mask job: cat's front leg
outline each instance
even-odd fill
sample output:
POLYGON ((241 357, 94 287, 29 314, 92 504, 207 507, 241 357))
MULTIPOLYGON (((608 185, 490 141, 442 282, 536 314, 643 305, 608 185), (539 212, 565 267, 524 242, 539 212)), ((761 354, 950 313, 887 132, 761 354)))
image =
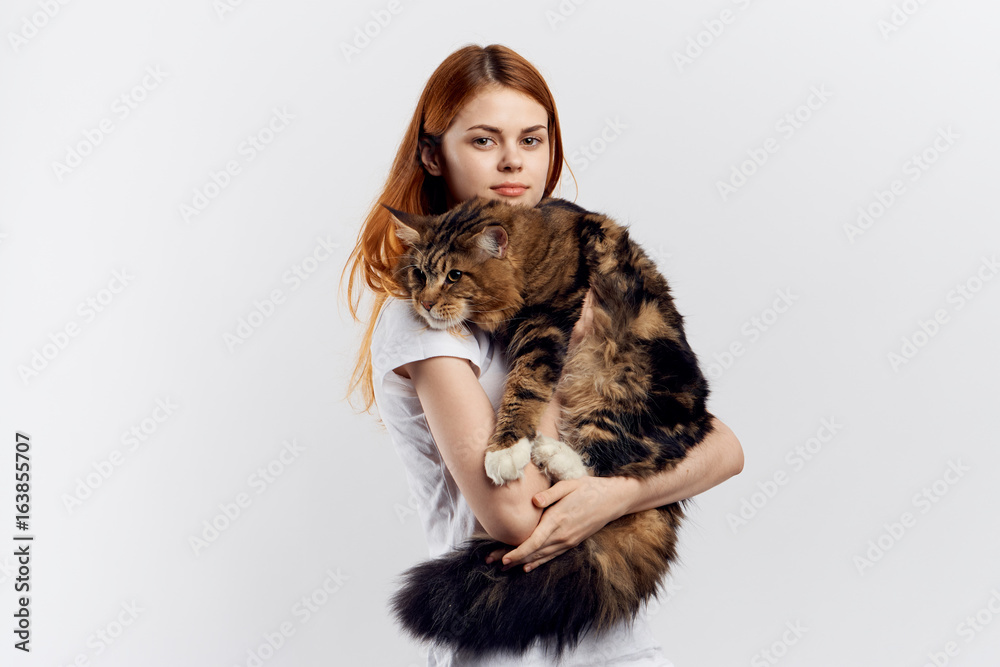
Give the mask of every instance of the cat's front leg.
POLYGON ((505 448, 493 448, 492 444, 487 450, 485 460, 486 473, 496 485, 502 485, 508 481, 518 479, 523 476, 523 469, 531 457, 532 441, 527 437, 523 437, 514 444, 505 448))
POLYGON ((564 362, 571 326, 579 312, 562 317, 556 312, 530 314, 521 320, 507 347, 507 354, 510 368, 497 418, 497 424, 486 451, 485 466, 487 474, 497 486, 521 477, 525 466, 531 458, 532 443, 542 416, 553 395, 564 362))
POLYGON ((564 442, 549 437, 539 433, 534 440, 531 452, 531 458, 537 467, 546 473, 551 480, 556 481, 581 478, 589 473, 579 453, 564 442))

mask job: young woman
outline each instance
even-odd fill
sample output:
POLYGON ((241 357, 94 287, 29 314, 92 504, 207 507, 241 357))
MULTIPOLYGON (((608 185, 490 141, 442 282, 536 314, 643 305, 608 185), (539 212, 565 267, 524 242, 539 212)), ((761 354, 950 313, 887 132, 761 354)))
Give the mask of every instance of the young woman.
MULTIPOLYGON (((448 57, 430 77, 404 137, 382 193, 368 215, 345 271, 350 268, 348 295, 352 315, 357 319, 355 280, 363 279, 376 298, 350 387, 363 395, 367 412, 374 402, 405 467, 411 492, 418 498, 431 556, 440 555, 480 530, 513 547, 489 556, 499 566, 533 569, 575 546, 617 517, 692 497, 742 471, 743 451, 732 431, 716 419, 714 431, 674 469, 644 481, 621 477, 586 477, 553 484, 530 462, 520 479, 498 487, 485 475, 484 458, 507 371, 503 351, 495 346, 488 335, 469 322, 460 332, 433 329, 420 322, 405 291, 392 278, 392 268, 403 250, 390 215, 379 203, 407 212, 435 214, 476 195, 532 206, 551 194, 560 177, 563 158, 559 121, 552 95, 538 71, 518 54, 500 45, 464 47, 448 57)), ((597 637, 588 637, 559 664, 566 666, 613 663, 624 665, 669 665, 643 614, 632 627, 597 637)), ((481 664, 548 665, 541 649, 511 662, 489 656, 481 664)), ((558 396, 549 405, 539 431, 557 439, 558 396)), ((431 649, 429 665, 459 664, 446 651, 431 649)), ((587 306, 573 333, 574 343, 588 328, 587 306)))

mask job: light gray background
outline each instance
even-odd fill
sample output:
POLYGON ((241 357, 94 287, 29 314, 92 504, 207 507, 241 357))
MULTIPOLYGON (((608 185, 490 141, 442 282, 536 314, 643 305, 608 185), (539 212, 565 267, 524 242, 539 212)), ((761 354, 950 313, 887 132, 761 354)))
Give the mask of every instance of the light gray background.
POLYGON ((414 2, 327 3, 246 1, 221 14, 212 2, 6 2, 0 22, 0 442, 0 608, 4 665, 244 665, 285 622, 294 632, 263 665, 420 665, 424 652, 397 632, 384 606, 399 572, 424 558, 426 544, 388 435, 341 400, 360 335, 337 291, 340 271, 429 74, 447 54, 468 43, 506 43, 536 64, 554 90, 578 190, 566 169, 561 195, 627 222, 670 279, 693 346, 712 377, 711 410, 735 430, 747 454, 744 472, 694 501, 668 598, 652 615, 654 630, 677 667, 773 664, 760 651, 775 651, 783 665, 924 665, 932 654, 952 665, 993 665, 1000 647, 1000 559, 996 483, 999 282, 987 264, 1000 250, 997 216, 1000 6, 987 0, 804 2, 414 2), (32 653, 13 650, 13 442, 16 429, 32 436, 32 653), (773 137, 779 148, 725 201, 717 185, 773 137), (180 212, 231 159, 241 169, 201 213, 186 221, 180 212), (865 232, 850 239, 845 229, 898 178, 905 189, 865 232), (275 289, 285 300, 232 351, 224 340, 275 289), (252 502, 197 555, 189 540, 203 532, 243 492, 252 502), (53 167, 105 120, 114 128, 61 180, 53 167), (275 109, 294 116, 251 161, 239 146, 269 125, 275 109), (18 372, 73 323, 78 331, 27 381, 18 372), (392 18, 350 59, 343 50, 374 18, 392 18), (793 463, 795 451, 820 434, 829 440, 802 466, 793 463), (927 150, 936 161, 914 181, 907 162, 927 150), (97 488, 70 511, 65 502, 89 476, 97 488), (296 288, 284 275, 303 261, 316 271, 296 288), (907 364, 892 366, 905 338, 922 344, 907 364), (744 526, 731 527, 745 500, 759 506, 744 526), (946 318, 932 336, 915 335, 940 309, 946 318), (797 111, 804 120, 790 138, 778 123, 797 111), (702 52, 681 67, 674 56, 701 40, 702 52), (880 541, 889 549, 867 568, 857 564, 880 541), (132 449, 122 435, 134 427, 149 433, 132 449), (106 302, 93 318, 78 307, 89 298, 106 302), (270 465, 281 474, 260 485, 254 471, 270 465), (337 249, 310 265, 320 238, 337 249), (296 605, 309 596, 322 601, 307 618, 296 605), (121 95, 143 100, 121 118, 121 95), (958 307, 956 285, 979 289, 958 307), (782 289, 793 305, 768 313, 782 289), (274 463, 293 439, 300 451, 274 463), (936 503, 918 499, 937 482, 936 503))

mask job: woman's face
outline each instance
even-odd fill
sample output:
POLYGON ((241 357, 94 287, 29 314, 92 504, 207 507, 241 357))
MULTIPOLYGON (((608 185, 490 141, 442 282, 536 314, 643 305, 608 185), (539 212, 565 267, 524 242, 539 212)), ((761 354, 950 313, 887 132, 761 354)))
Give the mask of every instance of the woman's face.
POLYGON ((460 110, 436 147, 422 146, 421 157, 428 174, 443 177, 448 189, 448 208, 477 195, 533 207, 541 200, 547 179, 549 158, 548 116, 544 108, 532 98, 510 88, 493 86, 476 96, 460 110))

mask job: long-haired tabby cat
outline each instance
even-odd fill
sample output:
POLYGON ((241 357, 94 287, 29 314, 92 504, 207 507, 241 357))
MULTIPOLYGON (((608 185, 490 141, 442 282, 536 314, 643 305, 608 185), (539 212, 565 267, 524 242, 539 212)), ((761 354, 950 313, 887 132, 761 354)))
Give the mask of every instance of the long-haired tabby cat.
MULTIPOLYGON (((546 198, 533 208, 480 197, 466 201, 440 216, 418 216, 393 210, 397 234, 408 247, 396 266, 398 280, 410 291, 415 311, 432 327, 445 330, 471 320, 505 346, 509 370, 493 436, 486 450, 486 472, 497 485, 519 477, 529 457, 554 480, 585 475, 647 477, 674 466, 711 431, 712 416, 706 409, 708 385, 689 346, 665 279, 620 223, 560 199, 546 198), (541 414, 557 389, 562 403, 560 429, 566 444, 536 433, 541 414), (567 356, 568 343, 588 289, 592 292, 593 328, 567 356)), ((655 595, 676 554, 677 531, 683 516, 682 502, 620 517, 577 546, 528 573, 484 563, 487 554, 505 545, 478 534, 457 550, 409 569, 390 604, 399 621, 412 635, 464 651, 521 654, 537 640, 558 652, 577 644, 583 632, 599 632, 634 618, 642 603, 655 595)))

